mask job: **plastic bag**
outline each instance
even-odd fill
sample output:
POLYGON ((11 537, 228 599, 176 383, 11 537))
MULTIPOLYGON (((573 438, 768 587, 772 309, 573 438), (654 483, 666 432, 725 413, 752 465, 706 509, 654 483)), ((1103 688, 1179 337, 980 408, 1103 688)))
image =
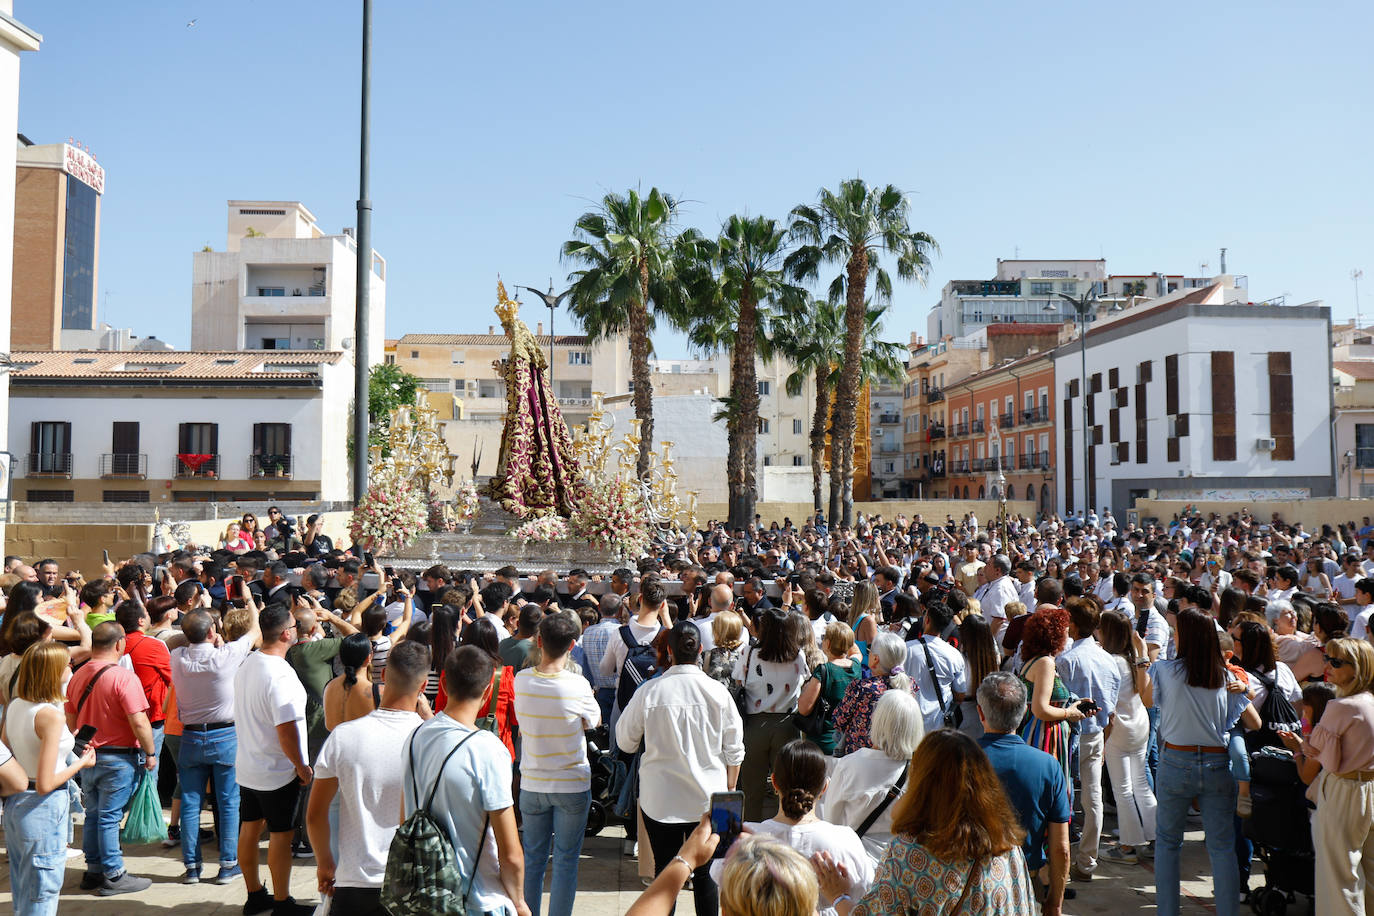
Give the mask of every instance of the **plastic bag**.
POLYGON ((313 916, 328 916, 331 911, 332 895, 324 895, 314 911, 313 916))
POLYGON ((127 819, 120 832, 120 842, 132 845, 143 845, 164 841, 168 835, 153 773, 145 770, 143 777, 130 802, 127 819))

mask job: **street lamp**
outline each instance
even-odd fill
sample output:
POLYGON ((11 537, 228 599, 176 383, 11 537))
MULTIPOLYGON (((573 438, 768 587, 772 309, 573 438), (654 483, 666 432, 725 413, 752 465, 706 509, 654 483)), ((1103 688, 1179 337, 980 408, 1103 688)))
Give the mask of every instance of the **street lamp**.
POLYGON ((357 213, 355 314, 355 368, 353 437, 354 441, 352 494, 355 506, 361 503, 367 491, 369 463, 369 350, 370 287, 372 271, 370 178, 370 100, 372 0, 362 0, 362 15, 359 194, 356 205, 357 213))
POLYGON ((1355 455, 1354 450, 1347 450, 1342 457, 1343 470, 1347 473, 1347 498, 1353 498, 1353 470, 1355 455))
MULTIPOLYGON (((1058 293, 1059 297, 1071 304, 1075 312, 1075 321, 1078 326, 1080 344, 1081 370, 1080 392, 1082 409, 1083 447, 1083 478, 1084 484, 1083 501, 1081 509, 1085 517, 1088 511, 1089 495, 1089 453, 1091 438, 1091 431, 1088 424, 1088 378, 1086 366, 1086 333, 1088 324, 1094 319, 1097 296, 1096 288, 1091 288, 1084 296, 1077 298, 1065 293, 1058 293)), ((1043 311, 1059 311, 1051 299, 1044 307, 1043 311)), ((1114 313, 1122 311, 1120 304, 1114 302, 1108 311, 1114 313)), ((1066 482, 1071 489, 1072 484, 1070 480, 1066 482)))
POLYGON ((998 473, 994 483, 997 489, 999 505, 998 518, 998 525, 1001 534, 1002 552, 1008 553, 1008 529, 1006 509, 1007 501, 1007 483, 1005 475, 999 467, 998 473))

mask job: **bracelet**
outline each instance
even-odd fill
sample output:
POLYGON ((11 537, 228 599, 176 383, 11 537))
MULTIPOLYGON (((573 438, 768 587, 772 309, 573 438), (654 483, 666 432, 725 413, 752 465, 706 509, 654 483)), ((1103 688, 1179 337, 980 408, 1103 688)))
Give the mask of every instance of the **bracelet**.
POLYGON ((835 907, 842 901, 848 901, 852 903, 852 897, 848 894, 843 894, 833 898, 831 906, 835 907))
POLYGON ((689 875, 695 871, 688 861, 680 855, 674 855, 669 861, 669 865, 674 861, 681 862, 689 870, 689 875))

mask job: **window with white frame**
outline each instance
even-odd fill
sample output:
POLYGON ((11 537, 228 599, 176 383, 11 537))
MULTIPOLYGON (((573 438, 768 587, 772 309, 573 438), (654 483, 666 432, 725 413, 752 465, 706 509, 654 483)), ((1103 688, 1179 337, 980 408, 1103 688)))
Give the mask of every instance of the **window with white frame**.
POLYGON ((758 423, 758 433, 763 434, 767 434, 769 431, 769 420, 765 418, 759 418, 758 423))
POLYGON ((803 421, 800 419, 793 419, 792 424, 792 428, 793 434, 803 434, 803 421))
POLYGON ((568 352, 568 361, 569 365, 573 365, 586 366, 591 365, 591 357, 589 351, 573 350, 568 352))
POLYGON ((769 396, 771 387, 769 380, 757 380, 758 394, 761 396, 769 396))

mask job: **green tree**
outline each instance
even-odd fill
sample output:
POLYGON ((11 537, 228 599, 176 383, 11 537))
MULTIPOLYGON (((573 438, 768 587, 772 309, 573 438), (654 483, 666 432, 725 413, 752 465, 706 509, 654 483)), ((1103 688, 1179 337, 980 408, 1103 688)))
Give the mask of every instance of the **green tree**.
POLYGON ((842 271, 829 282, 827 297, 830 304, 844 303, 844 346, 834 420, 834 439, 839 443, 839 463, 832 462, 832 476, 841 475, 840 506, 831 508, 832 523, 839 509, 842 524, 853 524, 853 459, 858 400, 861 390, 861 363, 870 276, 873 280, 873 300, 880 306, 891 301, 892 279, 880 261, 884 252, 895 259, 897 276, 909 280, 924 280, 937 245, 931 235, 910 229, 909 217, 910 205, 905 195, 892 185, 870 188, 861 178, 842 181, 837 191, 821 188, 816 205, 800 205, 792 210, 791 237, 801 244, 787 258, 786 267, 797 281, 816 281, 822 265, 842 265, 842 271))
POLYGON ((802 295, 802 290, 786 282, 783 269, 786 232, 772 219, 734 215, 725 222, 716 241, 710 246, 710 266, 693 286, 692 308, 688 318, 689 341, 706 352, 727 349, 731 352, 730 392, 718 417, 726 421, 728 442, 727 479, 729 495, 729 525, 733 528, 745 528, 752 522, 757 494, 757 442, 760 402, 755 361, 771 359, 772 347, 768 330, 775 306, 781 299, 802 295))
POLYGON ((416 404, 417 395, 424 387, 423 380, 392 364, 380 364, 372 367, 369 374, 369 448, 382 447, 384 456, 389 454, 388 444, 390 414, 396 407, 416 404))
POLYGON ((709 252, 709 245, 694 229, 679 230, 680 205, 675 198, 654 188, 644 197, 635 189, 624 195, 606 194, 597 209, 583 214, 574 224, 573 238, 562 245, 562 259, 582 267, 569 275, 571 286, 570 310, 593 342, 627 332, 629 341, 635 415, 641 422, 641 440, 636 472, 641 476, 647 473, 654 432, 651 376, 648 362, 652 347, 651 336, 659 317, 680 328, 684 323, 688 297, 685 279, 709 252))

